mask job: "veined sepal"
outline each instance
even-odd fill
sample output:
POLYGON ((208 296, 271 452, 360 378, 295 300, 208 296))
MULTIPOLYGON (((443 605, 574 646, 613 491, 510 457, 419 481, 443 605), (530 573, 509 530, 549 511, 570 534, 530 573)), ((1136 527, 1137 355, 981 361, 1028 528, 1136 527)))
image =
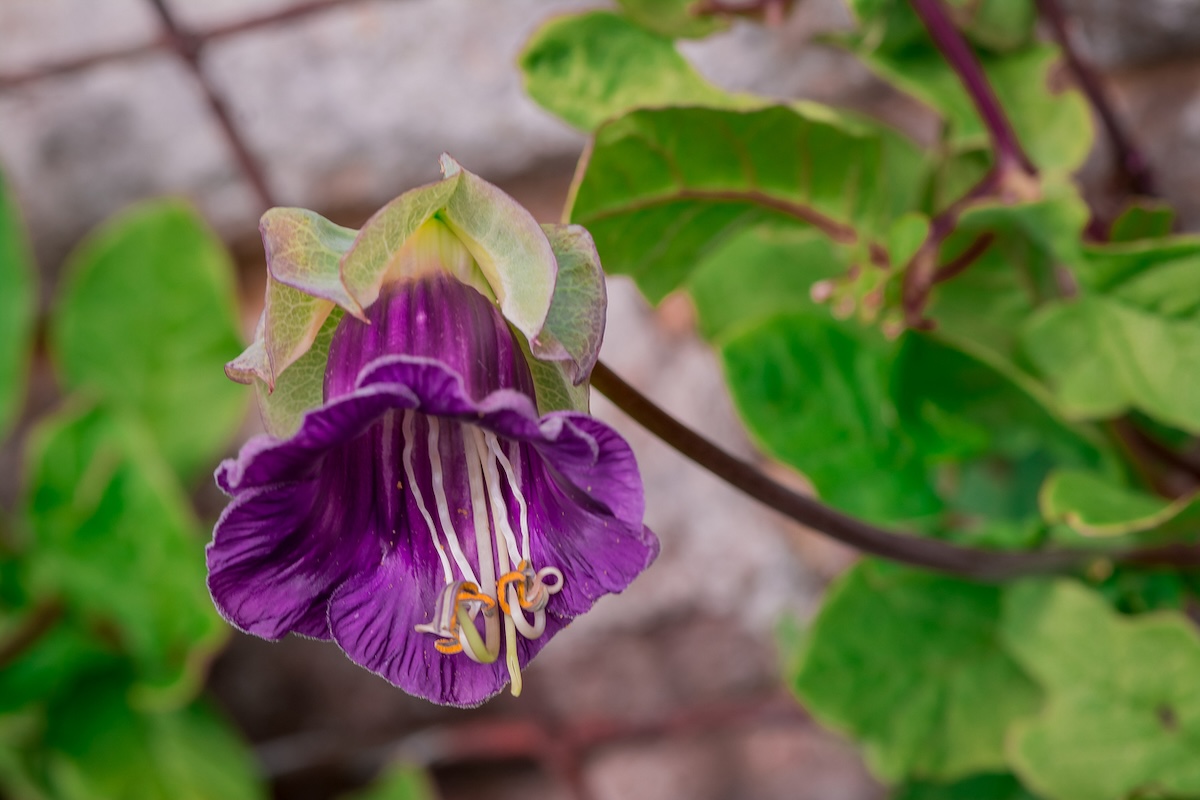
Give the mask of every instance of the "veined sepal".
POLYGON ((331 333, 344 312, 364 319, 364 309, 376 302, 386 281, 407 279, 433 268, 443 269, 492 299, 517 335, 535 378, 538 401, 543 410, 587 410, 587 379, 595 364, 603 334, 606 297, 603 272, 591 236, 579 225, 540 225, 506 193, 442 155, 443 180, 409 190, 382 208, 356 233, 305 209, 275 208, 264 214, 260 226, 268 263, 268 281, 264 311, 252 345, 225 369, 234 381, 256 385, 264 423, 272 434, 285 437, 296 430, 305 411, 320 405, 323 373, 331 333))

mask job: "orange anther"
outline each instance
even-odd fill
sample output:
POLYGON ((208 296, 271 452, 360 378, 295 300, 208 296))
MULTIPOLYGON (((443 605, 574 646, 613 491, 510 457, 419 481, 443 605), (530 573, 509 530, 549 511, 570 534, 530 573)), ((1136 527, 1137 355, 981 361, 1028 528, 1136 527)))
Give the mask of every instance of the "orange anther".
POLYGON ((511 615, 512 611, 507 598, 507 588, 510 583, 517 583, 516 589, 519 603, 523 605, 525 575, 521 572, 515 571, 504 575, 497 581, 497 592, 500 606, 503 612, 507 615, 511 615))
POLYGON ((455 639, 442 638, 436 641, 434 646, 439 653, 448 654, 454 654, 462 652, 463 646, 461 642, 455 639))

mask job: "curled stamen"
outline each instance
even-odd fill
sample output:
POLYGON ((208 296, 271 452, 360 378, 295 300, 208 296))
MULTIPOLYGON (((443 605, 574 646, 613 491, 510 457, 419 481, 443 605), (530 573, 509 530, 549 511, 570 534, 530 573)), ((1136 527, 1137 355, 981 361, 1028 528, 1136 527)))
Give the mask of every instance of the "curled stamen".
POLYGON ((545 567, 535 573, 527 562, 521 562, 527 573, 525 591, 518 594, 520 605, 527 610, 540 611, 546 607, 550 596, 561 591, 563 584, 563 576, 561 571, 554 567, 545 567), (551 583, 546 581, 547 577, 554 579, 551 583))
POLYGON ((433 646, 438 652, 449 655, 463 652, 464 648, 462 637, 464 624, 473 626, 471 620, 481 608, 487 616, 496 606, 496 600, 480 592, 477 584, 467 581, 458 581, 446 584, 439 593, 435 606, 433 618, 430 622, 416 625, 414 629, 418 632, 434 634, 439 637, 433 646), (463 623, 463 614, 467 620, 463 623))
POLYGON ((430 622, 414 625, 414 631, 433 634, 443 638, 456 639, 456 632, 457 622, 456 615, 459 593, 468 585, 475 586, 463 581, 446 583, 439 593, 434 608, 433 617, 430 622))

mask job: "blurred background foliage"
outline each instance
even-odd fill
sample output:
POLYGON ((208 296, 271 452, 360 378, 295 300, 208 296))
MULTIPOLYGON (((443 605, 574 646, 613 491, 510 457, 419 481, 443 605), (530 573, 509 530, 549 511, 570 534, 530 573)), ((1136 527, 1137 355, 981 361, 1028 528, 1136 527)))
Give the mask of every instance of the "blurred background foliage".
MULTIPOLYGON (((1020 146, 1007 150, 918 14, 904 0, 850 0, 856 24, 825 39, 936 116, 936 135, 921 142, 857 111, 722 89, 692 66, 680 44, 789 11, 790 3, 729 5, 678 0, 623 0, 615 7, 553 17, 526 42, 517 64, 528 96, 589 139, 564 214, 590 229, 609 273, 630 276, 652 304, 686 294, 700 334, 718 354, 738 414, 761 451, 802 474, 824 502, 868 521, 993 551, 1196 542, 1196 437, 1200 429, 1200 238, 1178 231, 1171 208, 1142 192, 1123 190, 1120 214, 1097 209, 1074 179, 1096 144, 1092 110, 1079 90, 1062 86, 1062 53, 1039 28, 1033 0, 945 0, 939 5, 976 58, 1020 146)), ((194 503, 217 459, 231 450, 249 400, 221 369, 243 346, 232 255, 195 209, 178 200, 148 200, 105 221, 68 255, 51 297, 39 301, 37 273, 14 192, 0 182, 0 432, 20 454, 19 497, 0 517, 0 793, 15 800, 261 798, 273 792, 242 736, 204 692, 207 667, 229 638, 204 589, 203 547, 212 521, 194 503), (51 363, 59 397, 36 421, 23 412, 33 354, 51 363)), ((784 636, 785 680, 814 718, 860 743, 871 771, 900 800, 1113 800, 1137 797, 1200 797, 1200 644, 1191 618, 1198 584, 1186 565, 1148 567, 1099 557, 1068 576, 987 585, 867 558, 838 577, 812 621, 784 636)), ((424 772, 375 754, 357 769, 357 800, 420 800, 436 793, 424 772)))

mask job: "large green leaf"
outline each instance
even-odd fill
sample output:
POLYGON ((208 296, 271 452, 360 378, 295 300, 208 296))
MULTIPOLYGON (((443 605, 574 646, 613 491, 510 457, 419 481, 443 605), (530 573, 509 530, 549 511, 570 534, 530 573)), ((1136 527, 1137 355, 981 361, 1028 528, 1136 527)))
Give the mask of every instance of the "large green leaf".
POLYGON ((1043 482, 1053 468, 1066 465, 1091 469, 1111 469, 1115 461, 1104 440, 1085 426, 1070 425, 1057 418, 1019 383, 975 358, 925 335, 909 335, 904 339, 895 364, 892 391, 900 423, 936 471, 935 485, 953 513, 953 535, 957 538, 1007 546, 1024 543, 1040 521, 1038 498, 1043 482))
POLYGON ((750 432, 765 450, 806 474, 825 502, 872 521, 917 523, 930 520, 941 508, 941 502, 931 487, 926 464, 912 441, 896 424, 897 415, 888 390, 895 344, 840 323, 805 314, 785 314, 768 320, 729 339, 722 352, 733 399, 750 432))
POLYGON ((1137 533, 1154 533, 1168 536, 1197 532, 1200 528, 1200 499, 1194 493, 1171 501, 1128 488, 1096 474, 1078 470, 1059 470, 1049 477, 1041 493, 1042 513, 1048 522, 1066 524, 1081 535, 1105 537, 1137 533))
MULTIPOLYGON (((718 89, 698 74, 676 49, 672 39, 642 27, 622 15, 604 10, 555 18, 544 24, 528 42, 519 59, 526 91, 540 105, 577 128, 590 131, 608 119, 635 108, 680 105, 729 106, 756 102, 751 98, 735 96, 718 89)), ((647 8, 645 18, 649 18, 655 11, 647 8)))
POLYGON ((2 173, 0 173, 0 439, 5 434, 15 419, 23 402, 31 353, 36 305, 36 292, 33 264, 20 215, 15 200, 2 173))
POLYGON ((266 796, 247 748, 220 715, 201 703, 178 710, 150 713, 134 711, 127 702, 128 681, 119 671, 90 675, 62 693, 48 709, 45 737, 48 782, 57 800, 97 800, 104 797, 125 800, 260 800, 266 796))
POLYGON ((884 779, 918 778, 953 781, 979 771, 1003 769, 1005 762, 1003 747, 1005 732, 1013 722, 1036 711, 1040 691, 1001 648, 998 641, 1002 590, 868 560, 856 566, 831 589, 808 637, 794 682, 806 708, 824 723, 851 734, 865 746, 868 763, 884 779))
POLYGON ((61 597, 75 614, 109 628, 119 645, 136 663, 143 685, 145 702, 172 702, 196 690, 204 661, 224 639, 227 630, 216 614, 205 586, 204 537, 176 480, 140 424, 97 408, 68 410, 44 421, 35 432, 30 448, 26 510, 34 536, 29 579, 35 595, 61 597))
POLYGON ((52 321, 52 344, 58 366, 68 387, 94 392, 141 418, 173 467, 187 480, 206 470, 225 447, 245 412, 246 395, 224 378, 222 367, 241 350, 232 265, 225 248, 191 208, 177 201, 158 201, 138 206, 103 225, 71 256, 52 321))
POLYGON ((927 174, 926 159, 910 142, 891 132, 844 119, 819 106, 801 109, 777 107, 745 112, 695 108, 674 108, 636 111, 602 126, 597 132, 585 166, 572 191, 570 218, 590 229, 607 271, 633 275, 646 295, 656 301, 685 281, 695 266, 733 233, 771 221, 818 227, 847 242, 858 238, 862 259, 866 259, 866 239, 885 239, 894 219, 917 207, 927 174))
POLYGON ((818 281, 831 279, 845 272, 849 265, 846 250, 810 228, 787 226, 762 226, 741 231, 720 244, 689 276, 687 286, 698 310, 700 331, 708 339, 719 339, 753 323, 782 312, 808 312, 828 319, 828 308, 812 300, 812 288, 818 281))
POLYGON ((1023 349, 1050 388, 1064 413, 1078 420, 1113 417, 1135 408, 1161 421, 1190 432, 1200 434, 1200 320, 1168 318, 1106 297, 1094 295, 1050 306, 1029 321, 1022 332, 1023 349))
POLYGON ((1010 760, 1024 783, 1049 800, 1116 800, 1133 796, 1195 797, 1200 791, 1200 681, 1200 644, 1194 626, 1179 613, 1159 612, 1134 618, 1119 617, 1098 595, 1070 581, 1032 581, 1014 587, 1006 597, 1002 637, 1006 647, 1046 690, 1047 700, 1039 716, 1016 724, 1009 741, 1010 760))

